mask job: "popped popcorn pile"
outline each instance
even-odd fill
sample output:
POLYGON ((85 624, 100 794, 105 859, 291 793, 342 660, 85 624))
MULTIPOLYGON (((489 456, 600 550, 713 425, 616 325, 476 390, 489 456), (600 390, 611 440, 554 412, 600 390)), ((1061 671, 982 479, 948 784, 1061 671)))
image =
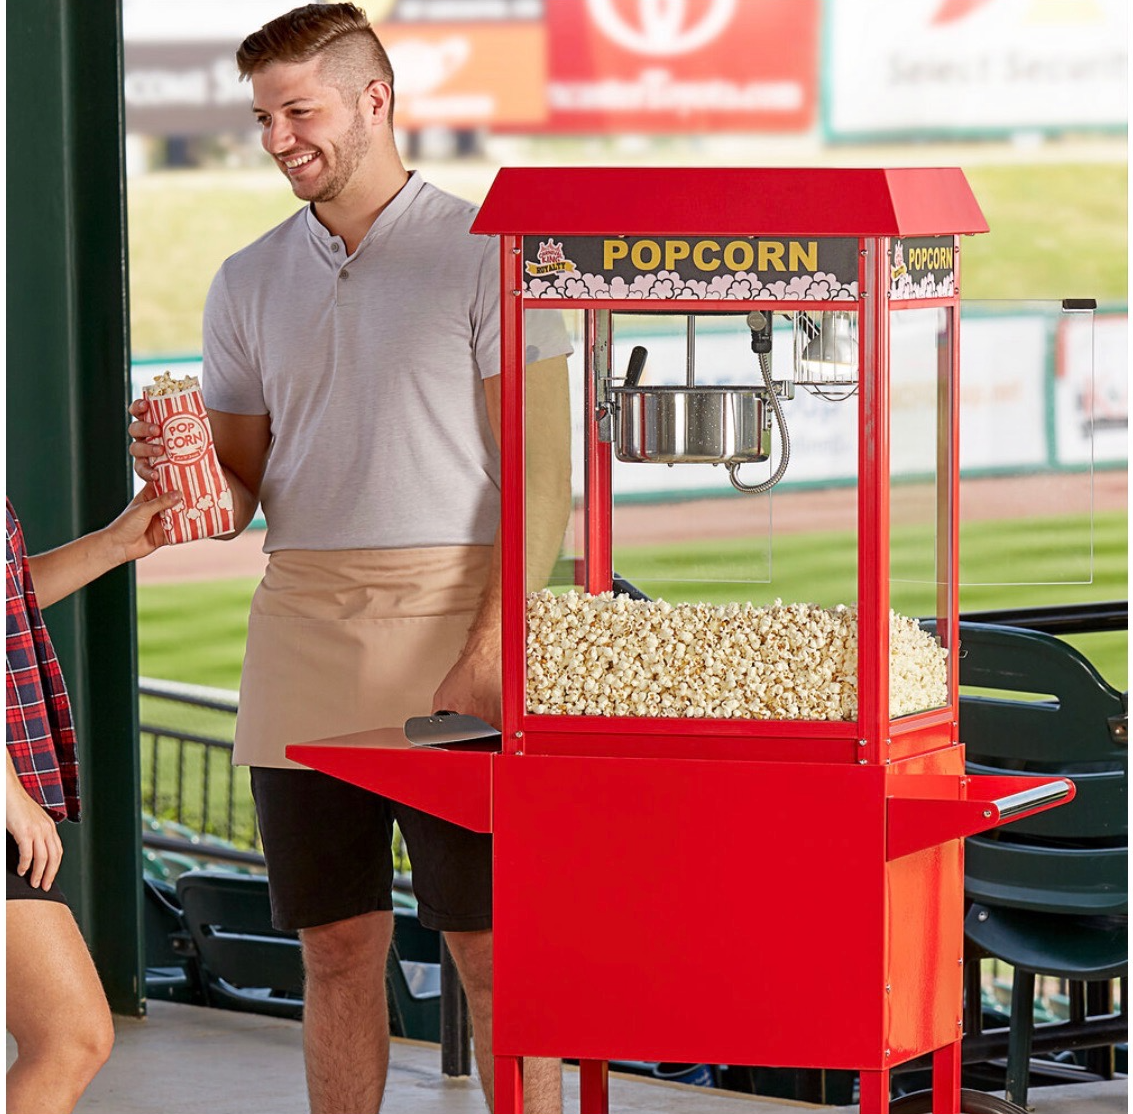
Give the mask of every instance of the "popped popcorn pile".
POLYGON ((146 397, 166 397, 199 387, 199 380, 192 375, 182 379, 174 379, 170 371, 165 371, 155 377, 153 384, 146 388, 146 397))
MULTIPOLYGON (((762 607, 733 603, 724 606, 635 600, 609 592, 594 596, 572 591, 559 596, 545 589, 527 596, 527 710, 533 713, 657 717, 852 720, 857 716, 857 608, 840 605, 831 609, 800 603, 762 607)), ((902 716, 947 702, 946 651, 912 619, 890 612, 891 716, 902 716)))

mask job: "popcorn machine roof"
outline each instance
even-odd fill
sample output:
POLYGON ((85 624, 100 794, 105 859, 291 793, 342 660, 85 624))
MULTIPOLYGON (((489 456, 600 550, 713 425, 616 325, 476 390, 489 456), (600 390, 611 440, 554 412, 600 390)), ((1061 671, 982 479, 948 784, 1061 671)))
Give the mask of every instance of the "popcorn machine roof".
POLYGON ((741 168, 504 168, 499 171, 471 231, 493 234, 552 232, 586 236, 648 233, 657 236, 698 234, 849 236, 920 236, 988 232, 988 226, 961 170, 954 168, 845 169, 741 168))

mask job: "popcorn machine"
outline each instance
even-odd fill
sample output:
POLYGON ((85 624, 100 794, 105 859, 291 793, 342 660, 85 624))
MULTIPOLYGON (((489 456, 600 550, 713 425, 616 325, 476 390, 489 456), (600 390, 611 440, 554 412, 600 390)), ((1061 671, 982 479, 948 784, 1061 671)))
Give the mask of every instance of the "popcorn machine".
POLYGON ((957 728, 958 544, 958 349, 960 237, 987 227, 959 170, 501 169, 471 231, 501 236, 502 364, 503 741, 416 748, 397 727, 288 749, 293 759, 494 836, 496 1114, 521 1112, 523 1057, 577 1058, 584 1114, 608 1109, 607 1061, 621 1059, 857 1070, 863 1114, 887 1114, 892 1068, 931 1052, 935 1114, 959 1114, 963 942, 963 837, 1071 799, 1075 787, 1064 779, 967 776, 957 728), (615 573, 620 476, 675 478, 697 468, 729 501, 762 575, 725 581, 730 600, 650 598, 615 573), (532 415, 525 409, 524 310, 570 311, 581 323, 574 404, 581 477, 574 560, 550 588, 529 592, 526 468, 532 415), (841 542, 853 598, 816 604, 771 602, 772 499, 800 474, 830 407, 838 408, 850 543, 841 542), (659 325, 682 324, 683 355, 659 325))

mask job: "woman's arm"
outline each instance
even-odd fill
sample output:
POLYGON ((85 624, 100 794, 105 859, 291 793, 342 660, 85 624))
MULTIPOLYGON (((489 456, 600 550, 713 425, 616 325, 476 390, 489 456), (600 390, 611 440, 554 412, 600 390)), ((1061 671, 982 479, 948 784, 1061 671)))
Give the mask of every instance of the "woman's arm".
POLYGON ((118 517, 107 526, 48 552, 28 558, 39 606, 45 608, 67 596, 118 565, 147 555, 166 542, 158 515, 177 505, 182 497, 174 492, 157 497, 152 486, 147 484, 118 517))
POLYGON ((29 872, 28 879, 33 888, 49 889, 56 876, 62 857, 62 846, 55 824, 45 811, 25 790, 19 780, 10 753, 6 751, 7 763, 6 786, 6 827, 18 846, 19 854, 17 873, 22 876, 29 872))

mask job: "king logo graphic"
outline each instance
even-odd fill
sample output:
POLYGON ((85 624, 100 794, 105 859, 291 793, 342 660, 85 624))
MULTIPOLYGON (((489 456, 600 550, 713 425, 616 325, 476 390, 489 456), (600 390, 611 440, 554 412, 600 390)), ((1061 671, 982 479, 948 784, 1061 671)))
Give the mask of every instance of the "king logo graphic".
POLYGON ((537 255, 538 263, 527 261, 526 266, 527 272, 532 275, 542 275, 558 271, 572 271, 576 269, 573 262, 565 258, 562 241, 556 244, 552 236, 546 242, 540 241, 537 255))

